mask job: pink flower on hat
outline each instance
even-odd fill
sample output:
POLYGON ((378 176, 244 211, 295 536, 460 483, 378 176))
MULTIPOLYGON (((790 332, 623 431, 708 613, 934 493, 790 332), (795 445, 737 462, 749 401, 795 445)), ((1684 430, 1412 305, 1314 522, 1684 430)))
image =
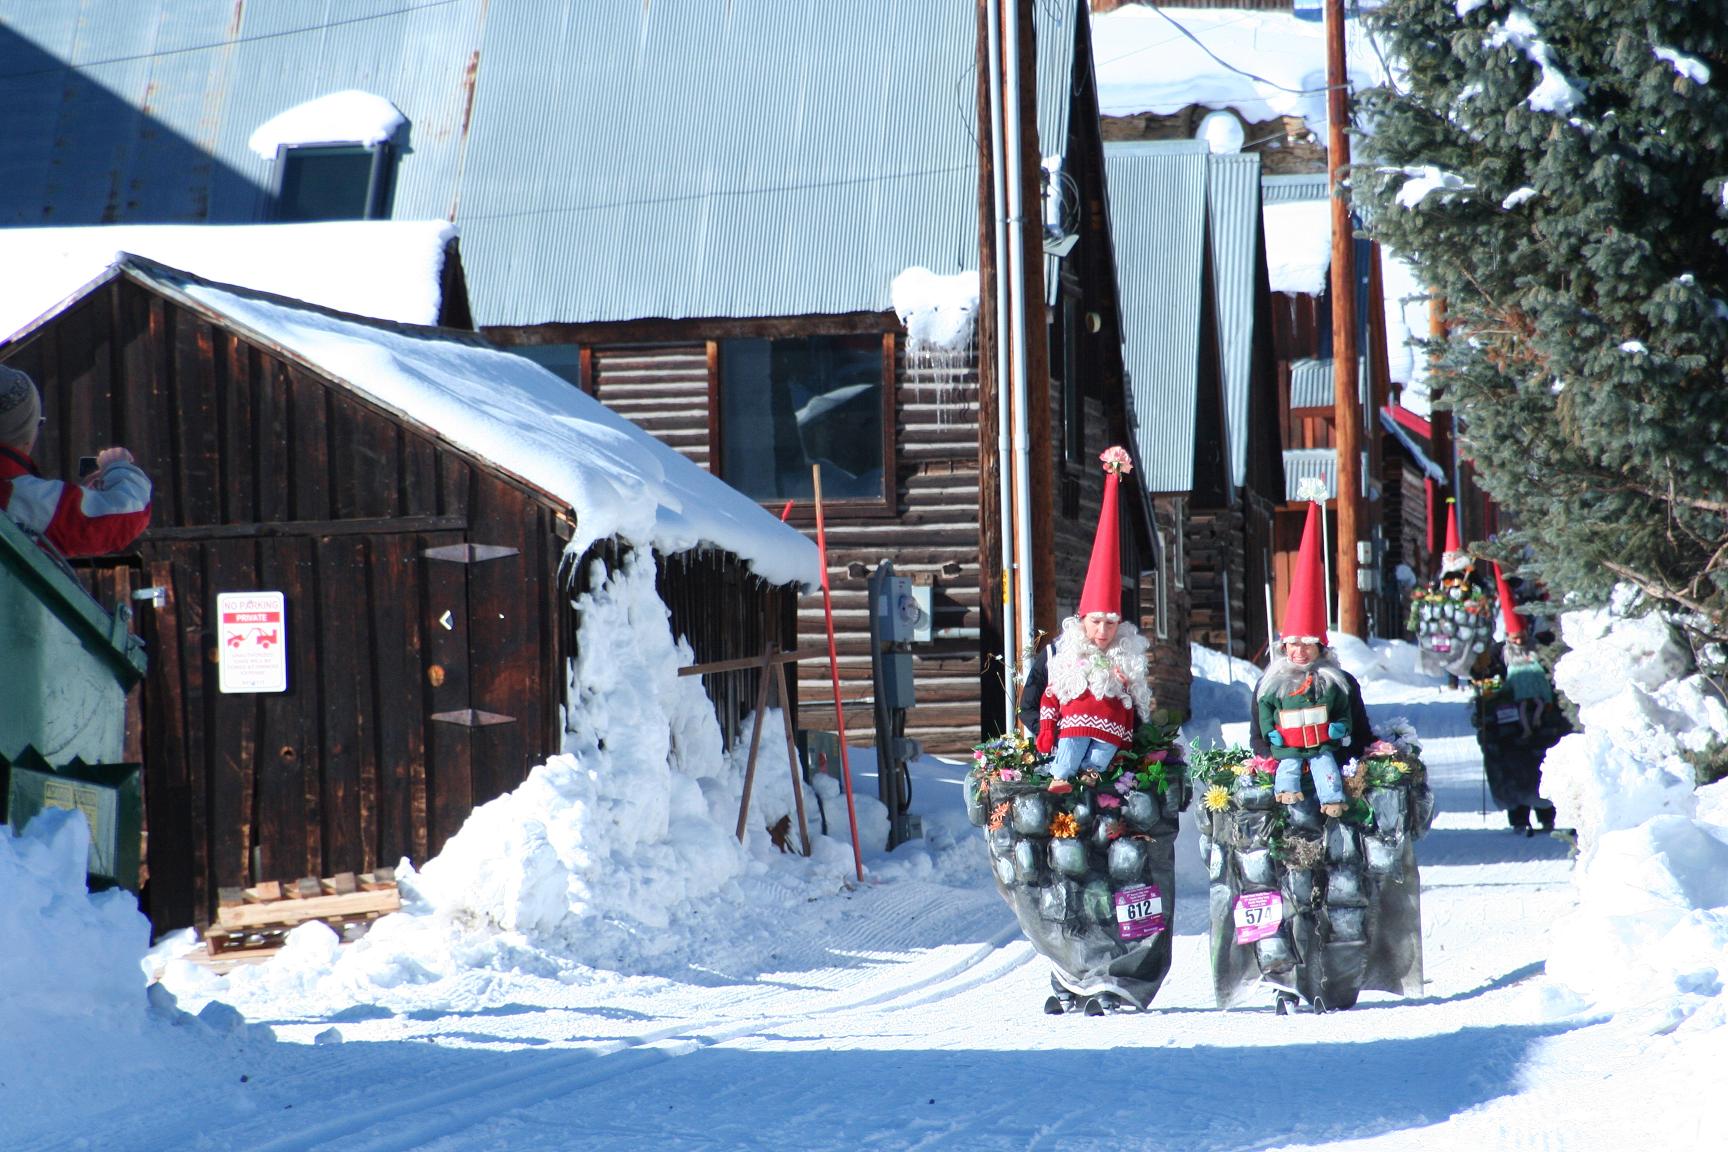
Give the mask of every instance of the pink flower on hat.
POLYGON ((1106 472, 1125 474, 1132 471, 1132 462, 1128 453, 1122 446, 1113 446, 1106 449, 1099 457, 1106 472))

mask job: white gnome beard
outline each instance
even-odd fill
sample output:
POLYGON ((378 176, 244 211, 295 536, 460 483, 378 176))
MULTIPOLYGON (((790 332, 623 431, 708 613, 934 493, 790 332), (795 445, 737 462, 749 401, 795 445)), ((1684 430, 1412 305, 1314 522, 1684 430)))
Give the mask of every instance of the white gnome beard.
POLYGON ((1085 635, 1078 616, 1066 619, 1047 668, 1047 686, 1061 702, 1067 703, 1087 692, 1100 699, 1115 697, 1127 702, 1143 717, 1151 712, 1151 692, 1146 680, 1148 642, 1132 624, 1122 623, 1110 648, 1100 650, 1085 635))
POLYGON ((1330 683, 1348 693, 1348 685, 1333 653, 1328 649, 1306 665, 1298 665, 1282 654, 1273 658, 1258 682, 1256 697, 1294 695, 1310 676, 1330 683))

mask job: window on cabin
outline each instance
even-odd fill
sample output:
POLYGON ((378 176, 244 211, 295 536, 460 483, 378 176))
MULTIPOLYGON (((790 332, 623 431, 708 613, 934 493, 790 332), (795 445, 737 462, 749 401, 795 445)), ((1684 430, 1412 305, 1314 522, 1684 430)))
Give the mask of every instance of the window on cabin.
POLYGON ((285 146, 278 151, 277 167, 279 175, 276 205, 277 220, 288 222, 389 218, 392 192, 394 156, 390 145, 352 145, 285 146))
POLYGON ((881 501, 885 499, 886 456, 885 413, 891 398, 885 375, 885 338, 879 334, 823 335, 781 339, 737 338, 720 341, 720 475, 730 484, 763 503, 813 497, 812 465, 820 465, 824 500, 881 501))

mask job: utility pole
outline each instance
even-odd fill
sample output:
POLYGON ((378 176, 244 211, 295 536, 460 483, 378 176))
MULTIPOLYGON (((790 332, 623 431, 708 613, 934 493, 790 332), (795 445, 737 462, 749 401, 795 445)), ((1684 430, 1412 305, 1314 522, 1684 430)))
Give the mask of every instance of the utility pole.
POLYGON ((1012 676, 1038 628, 1053 628, 1056 610, 1048 349, 1043 278, 1040 145, 1037 128, 1035 24, 1030 0, 978 0, 979 23, 980 266, 982 278, 980 308, 980 558, 986 698, 1005 688, 1006 728, 1013 729, 1012 676), (999 655, 1004 683, 993 685, 990 666, 999 655))
POLYGON ((1361 415, 1359 405, 1359 367, 1353 222, 1343 182, 1350 161, 1348 76, 1345 45, 1343 0, 1326 0, 1328 144, 1332 241, 1330 290, 1335 392, 1334 434, 1337 492, 1336 576, 1339 632, 1364 637, 1362 601, 1358 583, 1358 513, 1361 501, 1361 415))
MULTIPOLYGON (((1456 488, 1451 479, 1457 474, 1454 450, 1452 411, 1438 408, 1437 402, 1442 398, 1440 388, 1430 382, 1431 445, 1435 462, 1446 472, 1448 487, 1456 488)), ((1429 543, 1432 571, 1430 575, 1437 577, 1440 569, 1445 517, 1443 500, 1437 498, 1431 510, 1432 524, 1429 543)), ((1429 338, 1437 341, 1446 339, 1448 327, 1445 297, 1435 293, 1429 301, 1429 338)))

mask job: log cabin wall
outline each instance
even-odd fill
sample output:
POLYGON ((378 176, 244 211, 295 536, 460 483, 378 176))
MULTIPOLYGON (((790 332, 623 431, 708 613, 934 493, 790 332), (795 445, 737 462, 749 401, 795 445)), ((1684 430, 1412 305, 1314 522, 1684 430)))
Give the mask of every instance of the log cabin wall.
MULTIPOLYGON (((868 575, 882 559, 892 560, 897 574, 931 585, 936 639, 913 647, 917 704, 907 717, 906 733, 932 751, 961 752, 979 739, 979 628, 977 372, 971 352, 940 361, 907 354, 891 313, 759 320, 642 321, 613 325, 552 325, 487 331, 488 336, 505 345, 575 344, 581 347, 582 378, 575 382, 695 462, 718 474, 716 413, 719 409, 720 341, 729 337, 787 338, 807 335, 881 333, 893 349, 893 490, 882 506, 855 508, 834 501, 825 507, 829 576, 848 743, 860 746, 873 740, 873 691, 869 645, 868 575)), ((802 702, 797 721, 804 728, 835 732, 833 688, 826 659, 799 662, 793 692, 802 702)), ((823 649, 827 640, 820 592, 797 599, 797 635, 803 648, 823 649)), ((813 539, 816 531, 809 501, 799 500, 789 519, 813 539)))
MULTIPOLYGON (((85 563, 86 584, 108 607, 142 587, 166 590, 161 607, 139 606, 135 624, 151 660, 128 738, 145 765, 147 910, 157 929, 208 923, 219 887, 371 868, 434 856, 476 805, 512 788, 561 744, 559 709, 573 634, 560 626, 561 556, 571 525, 545 497, 327 379, 121 275, 6 350, 5 360, 33 374, 42 388, 49 427, 37 460, 47 475, 70 475, 77 457, 112 442, 127 445, 154 482, 152 527, 129 554, 85 563), (289 690, 275 695, 219 693, 215 593, 263 589, 286 594, 289 690), (497 545, 514 553, 469 563, 427 555, 430 548, 497 545)), ((741 616, 760 588, 726 557, 710 556, 668 563, 663 581, 677 617, 741 616)), ((769 610, 783 637, 790 632, 790 595, 769 610)))
MULTIPOLYGON (((849 744, 873 740, 873 692, 869 646, 868 575, 882 558, 893 561, 895 573, 932 586, 933 632, 939 638, 913 646, 916 705, 908 714, 905 733, 933 752, 960 752, 978 743, 980 727, 979 549, 978 384, 972 356, 944 365, 906 356, 902 341, 895 341, 895 514, 890 518, 862 516, 836 507, 826 517, 828 562, 843 702, 849 744)), ((832 683, 826 661, 801 661, 798 676, 805 727, 835 732, 832 683)), ((826 641, 822 599, 819 593, 799 601, 799 629, 806 647, 819 647, 826 641)))

